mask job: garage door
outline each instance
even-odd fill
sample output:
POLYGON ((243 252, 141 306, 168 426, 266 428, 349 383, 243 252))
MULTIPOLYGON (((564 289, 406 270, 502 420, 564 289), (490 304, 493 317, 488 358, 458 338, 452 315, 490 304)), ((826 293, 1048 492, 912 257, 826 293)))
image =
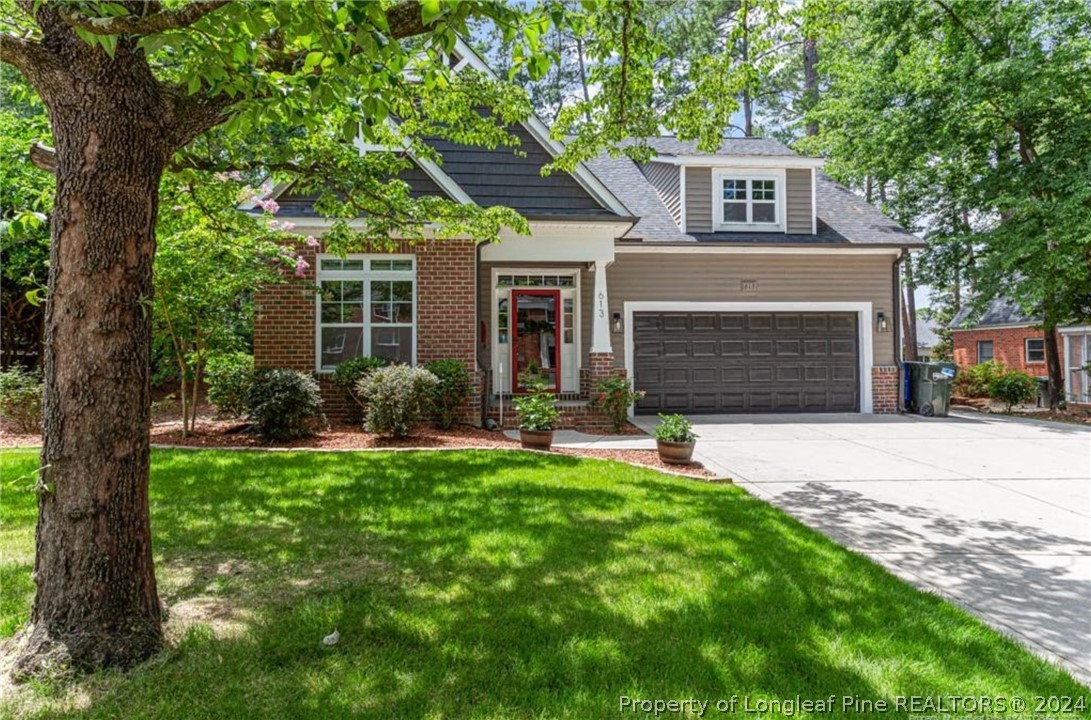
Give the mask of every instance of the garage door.
POLYGON ((859 410, 859 367, 857 313, 777 313, 651 312, 633 314, 634 386, 647 394, 635 407, 638 414, 665 411, 695 413, 826 412, 853 412, 859 410))

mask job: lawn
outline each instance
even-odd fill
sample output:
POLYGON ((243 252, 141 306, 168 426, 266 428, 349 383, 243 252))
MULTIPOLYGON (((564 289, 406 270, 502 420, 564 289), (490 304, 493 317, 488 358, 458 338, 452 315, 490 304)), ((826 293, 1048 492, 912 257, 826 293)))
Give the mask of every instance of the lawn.
MULTIPOLYGON (((850 695, 889 702, 908 695, 1079 695, 1084 692, 1073 680, 937 597, 923 594, 733 486, 700 483, 611 462, 500 451, 365 453, 361 454, 159 451, 153 454, 152 517, 161 597, 172 607, 169 648, 157 659, 127 674, 104 673, 70 686, 37 686, 1 715, 160 718, 597 718, 650 716, 619 712, 619 696, 650 699, 811 698, 850 695), (334 648, 320 643, 335 628, 342 634, 334 648)), ((0 635, 11 635, 27 617, 33 549, 35 451, 3 452, 0 542, 0 635)))

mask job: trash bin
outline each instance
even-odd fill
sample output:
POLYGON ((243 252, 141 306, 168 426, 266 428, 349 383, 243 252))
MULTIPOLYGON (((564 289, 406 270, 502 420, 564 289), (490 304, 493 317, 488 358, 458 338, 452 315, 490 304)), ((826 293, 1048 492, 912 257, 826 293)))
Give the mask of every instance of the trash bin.
POLYGON ((906 378, 905 383, 905 407, 907 411, 930 417, 947 417, 952 388, 958 367, 953 363, 945 362, 905 362, 903 366, 906 378))
POLYGON ((1048 408, 1050 404, 1049 381, 1049 377, 1036 377, 1037 383, 1037 407, 1042 408, 1048 408))

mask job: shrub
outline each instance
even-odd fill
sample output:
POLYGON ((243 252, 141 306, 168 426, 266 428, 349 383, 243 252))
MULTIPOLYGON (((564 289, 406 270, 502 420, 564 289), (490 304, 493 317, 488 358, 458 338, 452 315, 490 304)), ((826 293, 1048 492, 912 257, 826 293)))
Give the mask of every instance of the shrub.
POLYGON ((441 427, 447 429, 453 426, 457 418, 458 411, 464 402, 470 391, 471 383, 469 370, 463 362, 453 359, 443 359, 427 363, 424 367, 438 379, 433 396, 433 408, 441 427))
POLYGON ((325 425, 325 418, 321 410, 322 401, 317 381, 306 373, 289 370, 261 370, 256 374, 248 394, 248 411, 255 430, 267 442, 283 441, 311 435, 319 428, 325 425))
POLYGON ((973 398, 990 397, 992 383, 1004 375, 1008 371, 1001 362, 993 360, 973 366, 959 373, 955 381, 954 391, 956 395, 973 398))
POLYGON ((659 413, 660 422, 657 426, 654 433, 657 440, 668 442, 694 442, 697 436, 692 429, 692 423, 681 414, 665 415, 659 413))
POLYGON ((208 401, 215 405, 221 414, 237 418, 246 412, 250 389, 254 379, 254 357, 242 352, 213 355, 206 361, 205 376, 208 387, 208 401))
POLYGON ((414 368, 407 365, 396 365, 375 370, 360 381, 356 389, 366 403, 366 426, 368 430, 382 436, 399 438, 407 437, 430 407, 434 393, 439 382, 435 375, 422 368, 414 368))
POLYGON ((0 372, 0 415, 10 421, 21 431, 25 433, 41 431, 43 382, 40 371, 28 372, 20 367, 14 366, 8 370, 0 372))
POLYGON ((1034 399, 1037 393, 1037 380, 1029 375, 1020 371, 1013 370, 992 381, 990 388, 990 396, 1006 403, 1006 411, 1010 412, 1015 404, 1034 399))
POLYGON ((362 408, 366 410, 366 404, 357 389, 361 381, 376 370, 389 366, 391 362, 384 358, 363 356, 347 360, 337 365, 334 370, 331 377, 333 384, 345 392, 346 396, 362 408))
POLYGON ((556 407, 556 400, 553 394, 543 389, 541 385, 533 385, 530 394, 516 398, 514 402, 521 429, 532 431, 549 431, 554 430, 558 422, 560 414, 556 407))
POLYGON ((631 406, 645 396, 645 392, 634 390, 627 378, 616 376, 602 380, 598 384, 598 393, 592 400, 591 405, 596 408, 604 410, 609 417, 615 433, 620 433, 628 422, 628 411, 631 406))

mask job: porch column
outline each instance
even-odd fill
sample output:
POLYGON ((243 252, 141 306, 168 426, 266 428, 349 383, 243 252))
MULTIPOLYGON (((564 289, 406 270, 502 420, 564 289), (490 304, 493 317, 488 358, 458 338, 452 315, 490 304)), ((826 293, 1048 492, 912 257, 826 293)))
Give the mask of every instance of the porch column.
POLYGON ((607 290, 606 268, 609 263, 599 260, 594 263, 593 327, 591 354, 612 354, 612 347, 610 339, 610 327, 609 306, 607 290))

